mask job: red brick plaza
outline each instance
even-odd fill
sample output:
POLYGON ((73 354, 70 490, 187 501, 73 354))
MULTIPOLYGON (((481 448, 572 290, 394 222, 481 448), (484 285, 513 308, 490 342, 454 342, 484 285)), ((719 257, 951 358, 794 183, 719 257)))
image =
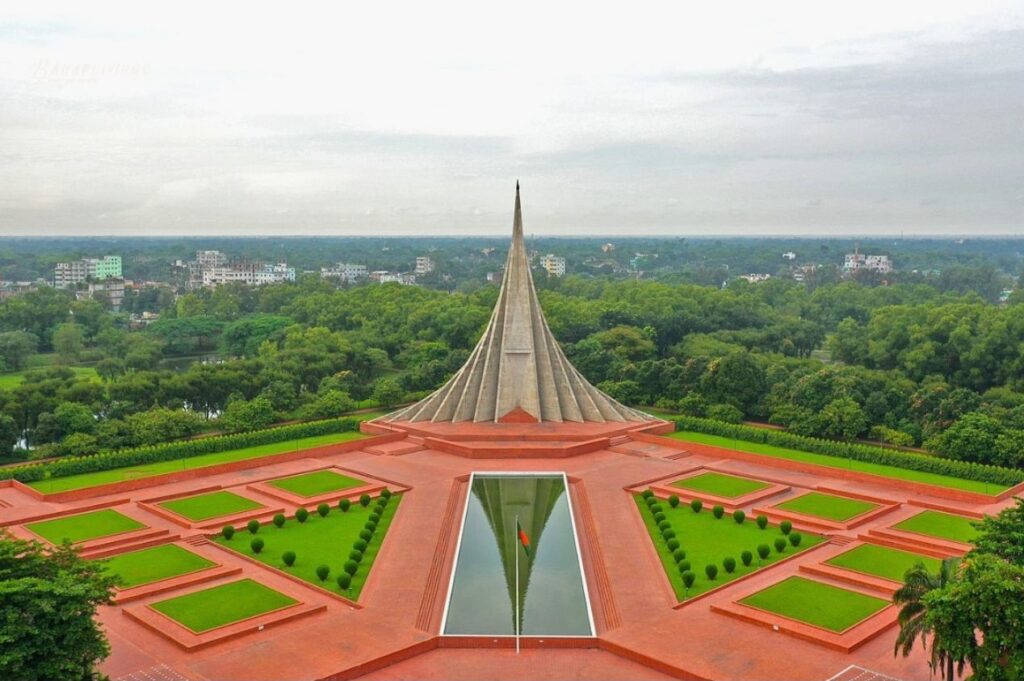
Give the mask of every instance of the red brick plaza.
POLYGON ((1011 504, 1008 492, 997 498, 855 474, 654 436, 672 428, 663 422, 603 424, 365 424, 365 430, 385 434, 358 441, 230 464, 230 470, 182 481, 183 472, 116 484, 58 502, 13 482, 0 487, 1 523, 17 536, 30 537, 25 522, 112 507, 146 527, 82 545, 83 554, 98 558, 144 546, 173 542, 213 561, 218 567, 119 593, 117 605, 104 608, 101 617, 114 649, 102 669, 114 679, 589 678, 792 679, 871 678, 925 679, 928 675, 925 652, 894 658, 895 610, 891 607, 840 635, 738 605, 740 598, 795 574, 884 597, 896 584, 823 565, 830 558, 866 540, 941 557, 965 552, 969 546, 886 528, 928 507, 978 518, 1011 504), (593 640, 524 640, 524 649, 517 655, 507 639, 448 640, 438 634, 470 472, 476 471, 526 471, 563 471, 567 474, 597 634, 593 640), (357 604, 209 542, 225 522, 269 521, 275 511, 293 512, 299 504, 263 482, 268 480, 331 467, 366 482, 346 495, 387 488, 405 493, 357 604), (732 503, 704 495, 706 502, 766 511, 774 522, 789 517, 797 530, 827 535, 826 542, 682 604, 677 601, 631 493, 648 488, 665 497, 671 481, 708 470, 736 474, 770 483, 769 488, 732 503), (294 598, 299 605, 200 635, 191 634, 145 607, 157 600, 236 580, 244 575, 294 598), (262 511, 192 524, 161 509, 154 502, 219 488, 264 504, 262 511), (770 508, 811 489, 880 503, 880 509, 844 523, 828 523, 770 508))

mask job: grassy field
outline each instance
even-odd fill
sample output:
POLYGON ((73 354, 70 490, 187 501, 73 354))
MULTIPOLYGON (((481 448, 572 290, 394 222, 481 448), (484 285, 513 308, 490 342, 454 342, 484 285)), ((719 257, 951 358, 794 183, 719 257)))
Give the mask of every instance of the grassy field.
POLYGON ((747 478, 714 472, 707 472, 675 482, 671 486, 702 492, 726 498, 734 498, 768 488, 770 484, 747 478))
POLYGON ((827 561, 826 564, 903 583, 905 573, 917 563, 923 563, 928 570, 933 573, 938 571, 941 561, 930 556, 872 544, 863 544, 840 554, 827 561))
POLYGON ((916 482, 986 494, 994 495, 1006 490, 1008 486, 958 478, 944 475, 906 469, 890 465, 871 463, 784 448, 766 444, 734 439, 690 431, 681 431, 665 436, 672 438, 773 457, 813 464, 833 468, 871 474, 889 478, 916 482))
POLYGON ((797 576, 793 576, 741 600, 740 603, 835 632, 841 632, 888 606, 886 600, 797 576))
POLYGON ((348 591, 342 591, 335 581, 348 557, 353 545, 369 516, 374 504, 367 508, 355 503, 346 513, 333 506, 327 518, 311 512, 307 521, 302 524, 290 516, 282 529, 270 524, 262 527, 257 535, 266 542, 260 554, 253 553, 250 546, 252 536, 247 532, 237 532, 230 541, 219 536, 214 539, 220 544, 314 584, 343 595, 354 600, 358 598, 382 544, 402 496, 395 494, 391 499, 369 544, 348 591), (281 554, 292 550, 296 555, 296 562, 290 568, 284 565, 281 554), (321 582, 315 572, 319 565, 328 565, 330 573, 326 581, 321 582))
POLYGON ((298 602, 294 599, 250 579, 244 579, 210 588, 151 604, 152 608, 166 615, 196 633, 200 633, 235 622, 290 606, 298 602))
POLYGON ((163 474, 268 456, 325 445, 361 439, 368 436, 357 432, 342 432, 303 438, 179 459, 50 479, 29 483, 32 488, 44 493, 53 493, 80 489, 163 474))
POLYGON ((815 492, 811 492, 794 498, 775 506, 778 509, 833 521, 845 521, 877 508, 878 504, 850 498, 815 492))
POLYGON ((111 558, 103 560, 104 570, 109 574, 118 576, 117 585, 123 589, 146 584, 199 571, 217 564, 194 553, 174 544, 162 545, 119 554, 111 558))
MULTIPOLYGON (((12 373, 0 374, 0 389, 12 389, 20 385, 24 382, 26 371, 21 371, 12 373)), ((98 375, 93 367, 68 367, 76 374, 76 378, 87 378, 99 380, 98 375)))
POLYGON ((59 544, 66 540, 76 543, 145 528, 145 525, 112 509, 104 509, 76 515, 26 524, 29 530, 55 544, 59 544))
POLYGON ((266 484, 305 497, 310 497, 364 485, 363 481, 329 470, 323 470, 274 480, 266 484))
POLYGON ((228 491, 222 490, 189 497, 162 502, 157 505, 195 522, 261 508, 262 504, 228 491))
POLYGON ((970 518, 931 510, 926 510, 903 521, 894 526, 895 529, 922 534, 935 537, 968 543, 972 543, 978 534, 973 524, 976 520, 970 518))
POLYGON ((697 514, 685 503, 674 509, 662 501, 663 510, 675 533, 697 579, 687 593, 673 555, 657 528, 652 515, 640 496, 636 494, 636 503, 657 550, 668 578, 680 600, 697 595, 748 574, 820 543, 825 538, 803 532, 800 547, 794 547, 787 543, 784 553, 778 553, 773 546, 775 539, 783 536, 777 526, 769 525, 762 531, 756 524, 750 517, 740 526, 728 514, 717 520, 708 508, 697 514), (769 557, 760 561, 756 550, 759 544, 765 544, 772 548, 769 557), (736 561, 735 571, 728 575, 721 562, 729 555, 736 561), (714 563, 719 569, 716 579, 711 581, 706 575, 704 567, 714 563), (743 566, 740 555, 746 549, 754 555, 750 566, 743 566))

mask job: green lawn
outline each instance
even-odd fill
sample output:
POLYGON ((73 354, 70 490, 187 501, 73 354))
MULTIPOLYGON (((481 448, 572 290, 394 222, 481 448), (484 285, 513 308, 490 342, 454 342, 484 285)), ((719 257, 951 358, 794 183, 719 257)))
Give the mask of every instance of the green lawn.
POLYGON ((783 536, 777 526, 769 525, 763 531, 757 526, 753 517, 748 517, 742 525, 736 523, 729 513, 716 520, 709 508, 695 514, 686 502, 673 509, 662 499, 663 510, 675 533, 697 579, 687 594, 676 562, 657 528, 652 515, 640 496, 636 495, 635 499, 642 517, 678 599, 695 596, 821 543, 825 538, 815 534, 803 533, 801 545, 795 548, 787 542, 784 553, 778 553, 773 546, 775 538, 783 536), (728 555, 736 560, 736 569, 731 575, 725 572, 722 562, 728 555), (713 562, 720 569, 714 581, 706 577, 705 566, 713 562), (760 561, 756 550, 759 544, 769 545, 771 552, 767 559, 760 561), (739 554, 748 549, 754 556, 750 566, 744 567, 739 554))
POLYGON ((773 508, 834 521, 844 521, 855 517, 879 507, 879 504, 850 498, 816 492, 811 492, 778 504, 773 508))
POLYGON ((895 466, 865 462, 784 448, 766 444, 734 439, 690 431, 680 431, 664 436, 670 438, 683 440, 757 454, 846 470, 861 472, 895 479, 912 481, 944 487, 994 495, 1006 490, 1008 486, 958 478, 944 475, 901 468, 895 466))
POLYGON ((222 490, 189 497, 162 502, 158 505, 190 520, 196 522, 262 508, 262 504, 228 491, 222 490))
POLYGON ((195 572, 215 566, 215 563, 175 544, 164 544, 157 546, 123 553, 102 561, 105 571, 109 574, 118 576, 117 584, 120 588, 125 589, 195 572))
POLYGON ((941 561, 935 558, 921 554, 873 544, 863 544, 840 554, 827 561, 826 564, 903 583, 905 573, 919 562, 924 564, 932 574, 938 571, 941 561))
POLYGON ((29 530, 55 544, 59 544, 66 540, 76 543, 141 529, 147 526, 112 509, 103 509, 76 515, 26 524, 29 530))
POLYGON ((342 432, 283 441, 254 447, 243 448, 154 463, 49 479, 28 483, 32 488, 44 493, 53 493, 87 488, 107 484, 238 461, 268 456, 320 446, 365 438, 364 434, 356 432, 342 432))
POLYGON ((674 482, 672 486, 690 490, 702 492, 726 498, 736 498, 771 486, 767 483, 742 477, 713 472, 708 472, 674 482))
POLYGON ((978 534, 973 524, 979 521, 962 516, 930 510, 926 510, 903 521, 894 526, 895 529, 922 534, 935 537, 968 543, 972 543, 978 534))
POLYGON ((835 632, 841 632, 883 609, 890 603, 886 600, 797 576, 793 576, 741 600, 740 603, 835 632))
POLYGON ((364 485, 364 481, 329 470, 322 470, 270 481, 268 485, 305 497, 311 497, 364 485))
POLYGON ((200 633, 262 614, 282 609, 298 602, 294 599, 250 579, 244 579, 210 588, 151 604, 152 608, 162 613, 196 633, 200 633))
POLYGON ((402 495, 397 494, 392 496, 365 553, 348 591, 341 591, 335 579, 342 572, 342 568, 375 503, 366 508, 355 502, 347 512, 341 512, 335 504, 327 517, 322 518, 312 508, 306 523, 300 523, 291 516, 281 529, 271 524, 261 527, 258 536, 266 542, 260 554, 253 554, 250 545, 252 535, 245 531, 237 532, 230 541, 219 535, 213 540, 220 544, 314 584, 356 600, 359 596, 399 504, 402 495), (328 565, 331 575, 322 583, 315 572, 319 565, 328 565), (297 559, 292 567, 285 566, 281 555, 287 551, 294 551, 297 559))
MULTIPOLYGON (((21 371, 12 373, 0 374, 0 389, 12 389, 20 385, 24 382, 26 371, 21 371)), ((96 380, 100 380, 95 369, 91 367, 69 367, 75 374, 77 379, 87 378, 96 380)))

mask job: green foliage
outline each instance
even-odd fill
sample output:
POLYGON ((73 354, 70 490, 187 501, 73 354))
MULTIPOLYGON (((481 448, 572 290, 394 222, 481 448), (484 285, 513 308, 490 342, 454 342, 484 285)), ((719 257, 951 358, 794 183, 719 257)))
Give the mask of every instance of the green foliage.
POLYGON ((359 536, 363 541, 368 542, 372 539, 373 532, 365 528, 359 532, 359 536))
POLYGON ((296 520, 300 523, 304 523, 308 519, 309 511, 303 507, 301 507, 295 510, 295 516, 296 520))
POLYGON ((348 558, 357 562, 361 562, 364 556, 364 554, 361 550, 353 549, 349 554, 348 558))
POLYGON ((274 422, 277 417, 272 403, 267 397, 259 396, 251 400, 237 399, 230 402, 217 422, 225 430, 229 432, 241 432, 258 430, 265 428, 274 422))
POLYGON ((258 537, 254 537, 250 542, 250 547, 253 553, 257 554, 261 552, 265 545, 264 539, 258 537))
POLYGON ((320 503, 317 507, 317 512, 321 517, 325 517, 329 514, 330 510, 330 506, 326 503, 320 503))
POLYGON ((745 521, 746 515, 744 511, 737 509, 732 515, 734 520, 737 524, 741 524, 745 521))
POLYGON ((767 558, 770 554, 770 547, 766 544, 759 544, 756 549, 758 555, 762 560, 767 558))
POLYGON ((798 532, 792 532, 788 537, 789 542, 792 546, 797 547, 799 546, 802 540, 802 535, 798 532))
POLYGON ((730 556, 723 559, 723 566, 726 572, 732 574, 735 570, 736 566, 736 562, 734 558, 730 556))
POLYGON ((792 528, 792 522, 788 520, 783 520, 779 526, 780 530, 783 535, 787 535, 791 532, 792 528))
POLYGON ((371 498, 369 494, 365 494, 360 495, 359 500, 360 505, 364 507, 364 508, 368 506, 371 502, 371 498))
POLYGON ((654 492, 649 488, 641 491, 641 496, 645 501, 654 497, 654 492))
POLYGON ((225 525, 222 529, 221 533, 225 539, 230 541, 233 537, 235 533, 235 528, 230 525, 225 525))
POLYGON ((350 509, 351 505, 351 500, 347 499, 348 498, 344 498, 338 501, 338 507, 342 512, 346 512, 350 509))
POLYGON ((349 575, 355 575, 358 570, 358 563, 355 561, 350 559, 345 562, 343 566, 344 571, 349 575))
POLYGON ((293 566, 296 560, 296 553, 293 551, 285 551, 282 555, 282 560, 285 565, 289 567, 293 566))
POLYGON ((690 506, 694 513, 699 513, 702 509, 703 503, 700 499, 694 499, 690 502, 690 506))
POLYGON ((705 573, 709 580, 714 581, 718 574, 718 567, 713 564, 709 564, 705 566, 705 573))
POLYGON ((668 500, 670 507, 674 509, 679 506, 680 500, 678 496, 674 494, 669 496, 668 500))
POLYGON ((742 564, 745 566, 750 566, 752 562, 753 558, 753 554, 748 550, 743 550, 740 555, 742 564))
POLYGON ((691 565, 690 561, 684 559, 677 562, 677 568, 681 574, 691 569, 691 565))
POLYGON ((670 551, 674 551, 678 549, 680 545, 679 541, 675 538, 671 538, 666 541, 666 545, 670 551))
POLYGON ((352 574, 344 573, 337 576, 336 582, 341 590, 346 591, 350 588, 352 579, 352 574))
POLYGON ((1024 499, 1018 497, 1014 500, 1016 505, 1004 509, 995 516, 987 516, 977 524, 978 535, 974 542, 975 549, 972 554, 992 554, 1017 566, 1024 567, 1024 499))
POLYGON ((326 565, 319 565, 316 569, 316 574, 319 580, 322 582, 326 581, 330 573, 330 567, 326 565))
POLYGON ((787 542, 783 537, 777 537, 774 541, 774 546, 777 553, 783 553, 785 550, 787 542))
POLYGON ((743 412, 735 406, 731 404, 716 404, 709 407, 706 412, 707 418, 728 423, 740 423, 743 419, 743 412))
POLYGON ((685 550, 681 549, 675 549, 672 554, 675 561, 678 562, 686 558, 687 554, 685 550))
POLYGON ((367 540, 361 538, 354 541, 353 547, 354 549, 362 552, 366 551, 368 545, 367 540))
POLYGON ((654 513, 654 519, 657 524, 658 522, 659 528, 662 522, 666 522, 666 516, 664 512, 654 513))
POLYGON ((260 522, 254 519, 247 522, 247 527, 248 531, 252 534, 257 534, 260 528, 260 522))
POLYGON ((724 507, 720 505, 715 505, 712 509, 712 513, 716 519, 721 519, 724 514, 724 507))
POLYGON ((756 523, 759 528, 763 530, 767 527, 768 523, 768 518, 763 514, 759 514, 756 519, 756 523))
POLYGON ((693 585, 696 575, 691 571, 687 571, 682 574, 682 580, 687 590, 693 585))
POLYGON ((276 527, 281 528, 285 524, 286 520, 284 514, 279 513, 274 515, 273 519, 273 523, 276 527))

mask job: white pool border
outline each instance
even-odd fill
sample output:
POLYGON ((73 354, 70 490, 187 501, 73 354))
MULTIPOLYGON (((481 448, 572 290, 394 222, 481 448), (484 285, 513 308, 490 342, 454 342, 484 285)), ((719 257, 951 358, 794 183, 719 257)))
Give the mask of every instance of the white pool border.
POLYGON ((568 638, 596 638, 596 633, 585 567, 583 563, 581 550, 573 507, 573 498, 569 481, 565 471, 472 471, 466 489, 466 496, 459 528, 459 533, 447 591, 439 635, 463 638, 479 638, 504 639, 515 638, 514 634, 445 634, 455 576, 457 571, 467 513, 474 480, 477 475, 489 477, 561 477, 565 488, 568 508, 587 611, 590 635, 554 635, 532 634, 524 637, 529 638, 555 639, 568 638))

